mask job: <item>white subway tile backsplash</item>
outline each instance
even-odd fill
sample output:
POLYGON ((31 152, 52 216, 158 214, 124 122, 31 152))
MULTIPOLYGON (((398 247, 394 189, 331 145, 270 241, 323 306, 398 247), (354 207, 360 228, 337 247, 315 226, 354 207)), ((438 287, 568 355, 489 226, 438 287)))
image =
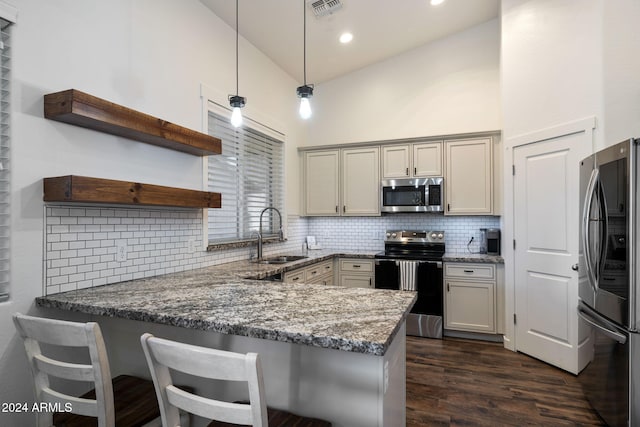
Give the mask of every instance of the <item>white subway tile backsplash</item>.
MULTIPOLYGON (((83 207, 73 208, 49 206, 45 209, 45 294, 90 287, 181 271, 249 258, 250 253, 255 253, 255 246, 208 252, 204 251, 202 210, 192 210, 139 208, 105 208, 83 207), (117 241, 126 241, 127 248, 126 261, 118 262, 115 257, 117 241), (198 251, 192 253, 189 242, 194 238, 198 251)), ((315 235, 323 247, 344 250, 383 250, 384 232, 388 229, 436 229, 445 231, 447 250, 453 252, 465 252, 471 235, 475 238, 469 249, 476 252, 480 228, 499 228, 499 217, 445 217, 441 215, 421 215, 399 214, 377 217, 324 217, 302 218, 291 214, 287 219, 287 242, 264 245, 264 256, 280 252, 299 252, 306 235, 315 235)))

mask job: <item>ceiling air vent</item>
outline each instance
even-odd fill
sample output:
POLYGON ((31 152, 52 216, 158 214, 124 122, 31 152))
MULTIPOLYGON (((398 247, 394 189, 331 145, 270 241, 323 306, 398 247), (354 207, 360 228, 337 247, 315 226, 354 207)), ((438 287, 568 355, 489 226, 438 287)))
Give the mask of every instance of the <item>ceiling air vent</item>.
POLYGON ((342 8, 342 0, 307 0, 307 4, 312 8, 314 14, 317 18, 331 14, 338 10, 342 8))

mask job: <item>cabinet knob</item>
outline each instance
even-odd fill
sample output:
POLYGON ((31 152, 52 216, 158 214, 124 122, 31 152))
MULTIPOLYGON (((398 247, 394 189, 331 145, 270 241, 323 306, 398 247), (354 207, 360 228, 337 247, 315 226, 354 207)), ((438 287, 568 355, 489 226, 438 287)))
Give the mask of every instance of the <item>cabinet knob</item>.
POLYGON ((406 171, 406 176, 409 176, 409 169, 407 166, 406 171))
POLYGON ((572 270, 577 271, 578 271, 579 267, 577 263, 571 266, 571 268, 572 270))

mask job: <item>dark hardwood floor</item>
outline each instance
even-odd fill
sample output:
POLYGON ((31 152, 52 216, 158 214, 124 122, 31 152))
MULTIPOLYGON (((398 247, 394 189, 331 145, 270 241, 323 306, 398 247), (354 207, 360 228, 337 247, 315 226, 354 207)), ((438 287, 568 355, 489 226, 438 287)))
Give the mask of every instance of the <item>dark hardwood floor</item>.
POLYGON ((603 426, 604 424, 586 400, 575 376, 531 357, 504 349, 502 344, 470 340, 450 339, 441 340, 407 337, 407 426, 521 426, 528 425, 551 426, 603 426))

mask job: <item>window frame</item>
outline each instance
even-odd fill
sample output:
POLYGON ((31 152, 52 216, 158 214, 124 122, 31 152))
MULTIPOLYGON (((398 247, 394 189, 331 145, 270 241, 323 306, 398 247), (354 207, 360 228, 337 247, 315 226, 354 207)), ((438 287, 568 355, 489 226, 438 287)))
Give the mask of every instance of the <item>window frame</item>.
MULTIPOLYGON (((281 215, 283 236, 286 241, 286 233, 287 220, 286 211, 286 135, 268 124, 274 121, 249 111, 253 114, 250 115, 243 111, 243 127, 247 127, 281 143, 281 161, 280 204, 279 210, 281 215), (252 119, 257 116, 260 120, 252 119)), ((256 237, 242 236, 226 240, 209 240, 209 225, 210 209, 206 209, 203 218, 203 234, 208 250, 215 250, 251 246, 255 241, 256 237)), ((209 112, 217 115, 225 120, 229 120, 231 116, 231 109, 224 104, 203 95, 203 127, 205 133, 209 134, 209 112)), ((277 242, 281 240, 277 234, 278 218, 274 211, 267 211, 263 223, 263 242, 277 242)), ((210 191, 209 186, 209 159, 207 155, 203 163, 203 186, 210 191)), ((224 196, 221 203, 225 203, 224 196)))

